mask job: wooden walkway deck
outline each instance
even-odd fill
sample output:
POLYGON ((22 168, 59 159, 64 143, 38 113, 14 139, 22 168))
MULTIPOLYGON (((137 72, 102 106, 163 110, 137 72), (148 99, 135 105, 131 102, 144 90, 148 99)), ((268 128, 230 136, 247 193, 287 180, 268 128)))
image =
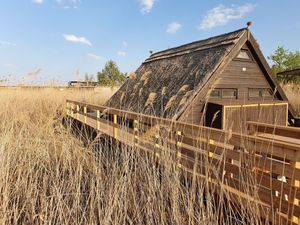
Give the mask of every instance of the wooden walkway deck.
POLYGON ((171 152, 174 162, 182 171, 195 175, 200 179, 207 179, 215 190, 222 189, 227 191, 233 200, 243 206, 243 202, 253 202, 260 210, 262 217, 270 220, 275 224, 300 224, 300 142, 300 129, 285 127, 275 127, 265 124, 249 122, 249 135, 244 135, 201 126, 197 126, 176 121, 100 106, 67 100, 67 115, 72 118, 93 128, 99 132, 107 135, 123 143, 139 150, 148 152, 159 158, 166 151, 171 152), (249 197, 249 190, 254 191, 249 197), (249 178, 247 183, 245 177, 249 178))

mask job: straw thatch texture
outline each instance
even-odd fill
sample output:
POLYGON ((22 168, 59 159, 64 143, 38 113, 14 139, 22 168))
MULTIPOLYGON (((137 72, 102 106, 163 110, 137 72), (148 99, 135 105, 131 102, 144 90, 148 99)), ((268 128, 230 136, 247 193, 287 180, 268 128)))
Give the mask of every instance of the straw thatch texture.
POLYGON ((158 116, 171 118, 180 110, 184 108, 188 99, 195 96, 196 91, 204 79, 211 76, 215 70, 235 44, 244 31, 244 29, 234 32, 185 45, 175 48, 153 54, 136 71, 134 76, 130 76, 123 86, 119 90, 106 104, 111 107, 122 109, 158 116))

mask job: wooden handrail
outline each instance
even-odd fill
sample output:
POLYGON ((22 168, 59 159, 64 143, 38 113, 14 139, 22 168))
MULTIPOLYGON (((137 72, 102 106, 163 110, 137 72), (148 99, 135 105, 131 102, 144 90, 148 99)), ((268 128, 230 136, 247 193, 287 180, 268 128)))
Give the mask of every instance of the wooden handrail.
MULTIPOLYGON (((205 178, 209 173, 210 181, 213 185, 220 185, 238 198, 248 198, 243 189, 244 176, 250 176, 255 182, 247 184, 257 191, 258 200, 255 196, 254 200, 262 206, 268 206, 279 217, 284 213, 289 223, 295 222, 295 217, 300 219, 300 207, 298 203, 300 198, 300 189, 299 185, 300 177, 300 145, 251 135, 247 135, 201 126, 189 124, 169 119, 156 117, 119 109, 67 100, 69 116, 127 145, 152 154, 157 157, 161 157, 165 149, 169 149, 179 167, 189 173, 195 173, 196 177, 205 178), (225 180, 227 184, 221 183, 219 179, 225 180), (144 125, 146 129, 141 129, 144 125), (129 128, 128 123, 132 124, 129 128)), ((278 126, 274 131, 280 134, 285 131, 289 137, 298 130, 278 126)), ((259 129, 272 127, 264 124, 246 123, 259 129)))
POLYGON ((200 135, 204 135, 213 140, 217 140, 219 142, 225 142, 237 146, 241 148, 253 148, 253 146, 258 146, 268 148, 272 147, 272 151, 273 151, 275 155, 278 151, 279 156, 283 156, 282 149, 291 150, 284 153, 288 154, 284 157, 295 159, 300 151, 299 145, 295 144, 282 142, 283 141, 270 140, 264 139, 266 138, 255 137, 251 135, 246 135, 233 132, 230 132, 214 128, 204 126, 200 126, 169 119, 142 114, 124 110, 117 109, 100 105, 96 105, 69 100, 67 102, 76 104, 82 107, 86 106, 90 109, 98 110, 107 114, 115 115, 132 120, 138 120, 144 123, 149 124, 153 126, 157 124, 166 126, 170 128, 174 131, 182 131, 186 136, 199 137, 200 135), (242 140, 247 140, 247 142, 242 142, 242 140))
POLYGON ((247 121, 246 123, 248 127, 250 134, 254 134, 259 132, 282 136, 296 139, 300 139, 300 128, 284 126, 275 125, 264 123, 255 122, 251 121, 247 121))

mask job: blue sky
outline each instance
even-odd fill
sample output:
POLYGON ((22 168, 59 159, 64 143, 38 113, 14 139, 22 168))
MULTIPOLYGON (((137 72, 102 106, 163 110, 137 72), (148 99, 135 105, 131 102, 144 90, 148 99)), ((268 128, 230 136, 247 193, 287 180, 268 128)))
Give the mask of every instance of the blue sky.
POLYGON ((266 56, 273 52, 277 47, 282 45, 290 50, 300 50, 299 40, 300 36, 300 1, 296 0, 227 1, 173 0, 0 0, 0 80, 9 79, 11 83, 23 82, 28 83, 35 82, 40 83, 49 82, 54 80, 61 83, 83 77, 85 73, 95 74, 103 68, 106 61, 110 59, 116 61, 122 71, 127 72, 134 71, 149 55, 149 50, 157 51, 235 30, 244 27, 247 21, 253 21, 252 32, 258 41, 263 52, 266 56))

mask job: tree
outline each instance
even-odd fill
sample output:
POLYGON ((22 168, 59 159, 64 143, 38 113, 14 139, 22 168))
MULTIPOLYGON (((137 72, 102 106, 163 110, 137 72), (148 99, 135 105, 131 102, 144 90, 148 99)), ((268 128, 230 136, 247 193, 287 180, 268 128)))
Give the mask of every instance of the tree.
POLYGON ((89 73, 85 73, 84 77, 84 81, 89 82, 93 82, 94 80, 94 75, 90 74, 92 75, 87 74, 89 73))
POLYGON ((100 85, 111 85, 111 86, 115 85, 119 85, 123 83, 126 79, 126 75, 128 74, 124 73, 120 72, 120 71, 117 65, 114 61, 110 60, 107 62, 106 62, 105 66, 102 70, 102 71, 97 73, 98 81, 100 85))
POLYGON ((275 50, 274 54, 272 54, 267 58, 272 61, 272 70, 275 75, 276 73, 277 79, 278 79, 282 81, 286 78, 277 74, 284 71, 289 70, 300 68, 300 52, 298 51, 293 52, 288 50, 281 46, 280 46, 275 50))

